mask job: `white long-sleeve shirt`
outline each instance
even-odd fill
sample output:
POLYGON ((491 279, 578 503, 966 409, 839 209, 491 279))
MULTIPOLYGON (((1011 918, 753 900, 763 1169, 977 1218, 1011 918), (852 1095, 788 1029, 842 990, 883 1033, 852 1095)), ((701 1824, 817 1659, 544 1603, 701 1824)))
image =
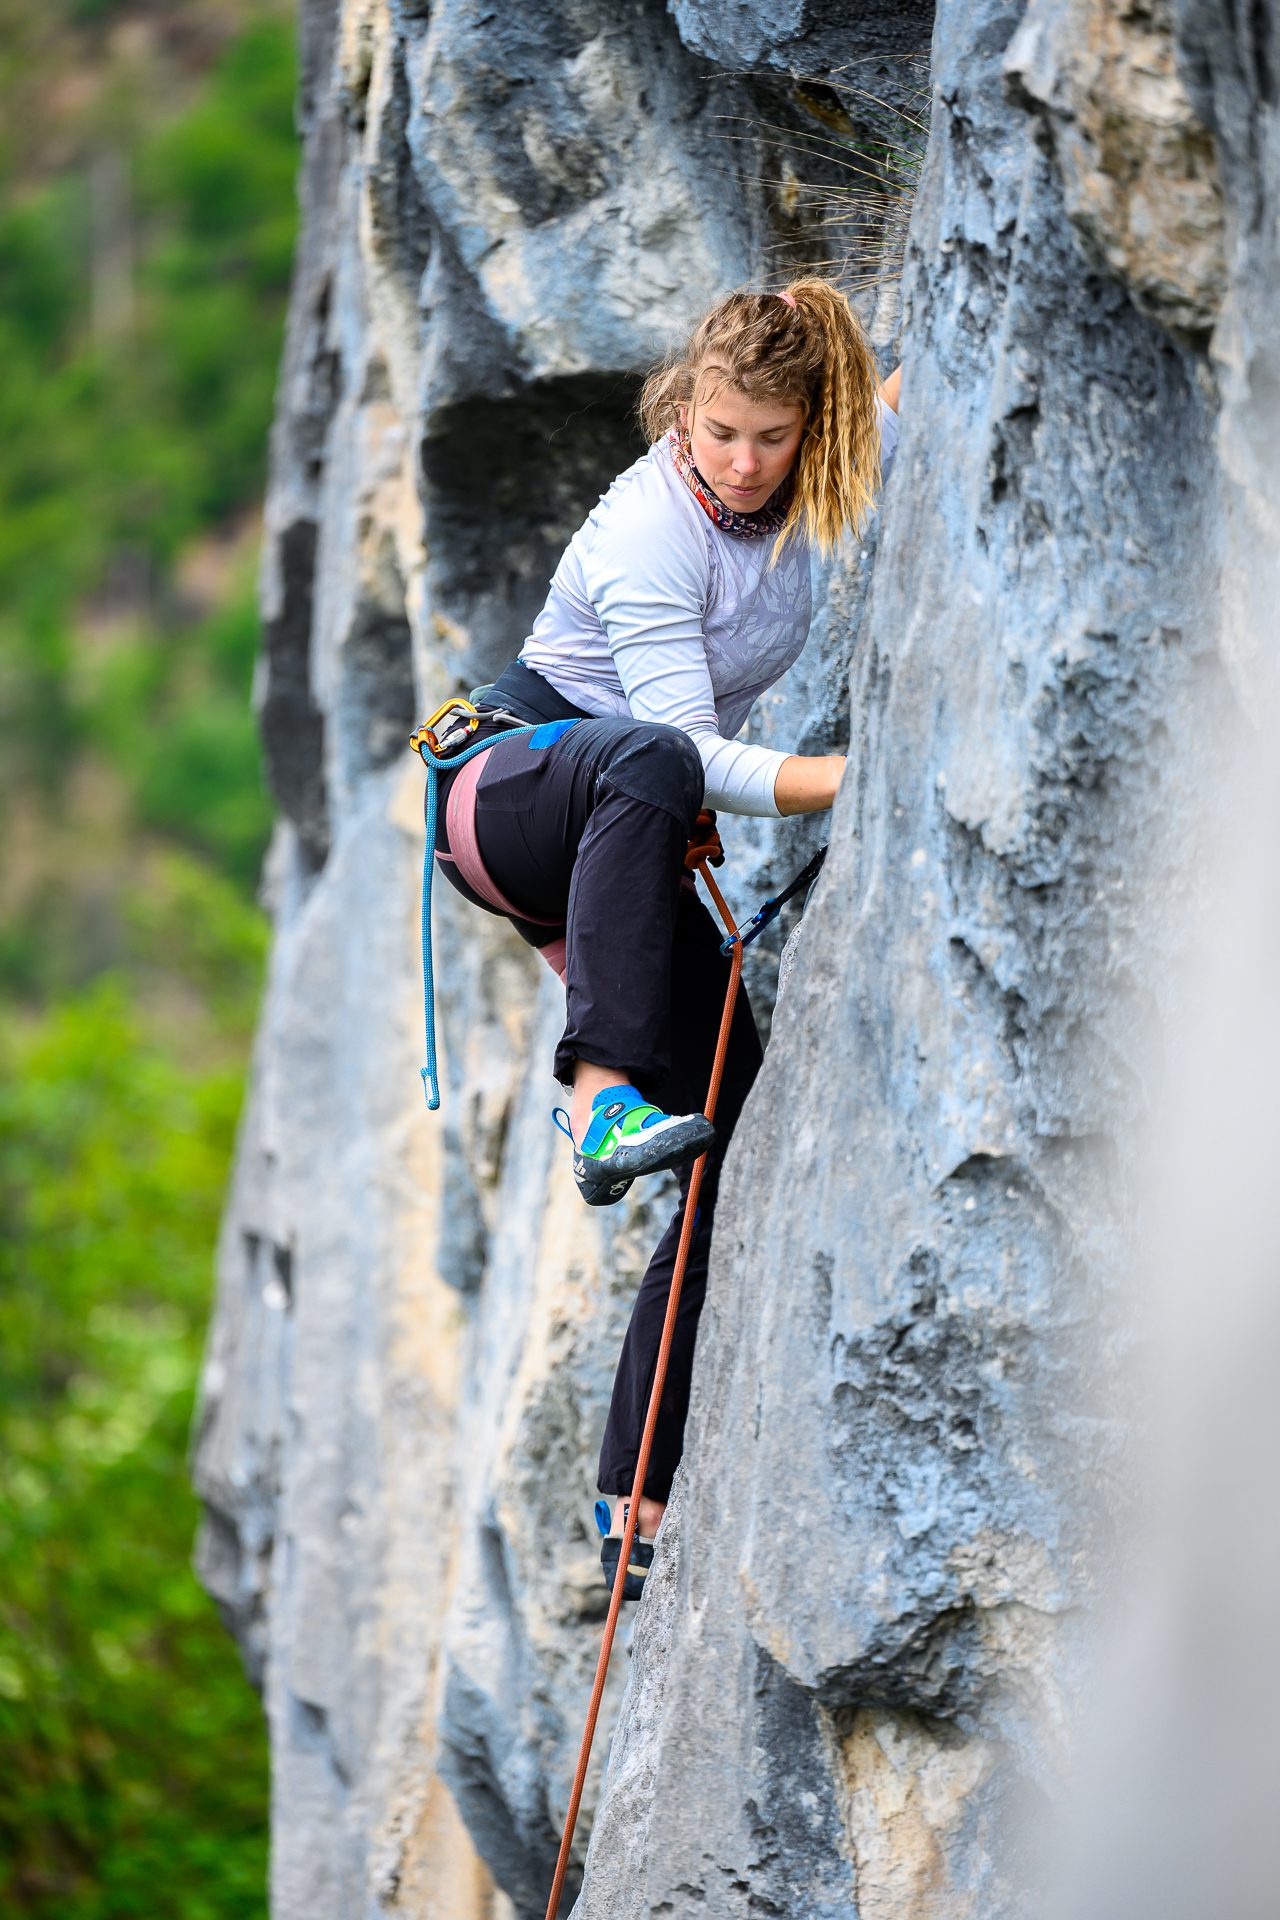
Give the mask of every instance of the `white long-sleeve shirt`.
MULTIPOLYGON (((769 566, 774 537, 743 537, 717 528, 677 473, 666 441, 660 441, 615 480, 564 551, 542 611, 519 657, 570 701, 592 715, 626 715, 681 727, 695 741, 704 764, 706 805, 734 812, 777 817, 773 785, 786 754, 735 739, 756 701, 798 657, 807 639, 811 612, 809 547, 802 538, 789 541, 776 566, 769 566)), ((881 465, 886 473, 897 443, 897 415, 880 401, 881 465)))

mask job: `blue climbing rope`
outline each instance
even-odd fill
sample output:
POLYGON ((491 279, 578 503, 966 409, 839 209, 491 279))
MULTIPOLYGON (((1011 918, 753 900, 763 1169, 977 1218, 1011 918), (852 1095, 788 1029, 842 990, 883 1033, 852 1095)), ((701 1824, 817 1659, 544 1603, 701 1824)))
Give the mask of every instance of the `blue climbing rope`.
POLYGON ((533 725, 506 728, 492 737, 444 758, 437 757, 423 739, 418 741, 418 750, 427 768, 426 832, 421 911, 426 1057, 426 1064, 421 1070, 428 1110, 437 1111, 440 1105, 431 924, 432 885, 435 865, 435 847, 438 812, 438 786, 441 773, 454 771, 498 742, 538 731, 533 725))

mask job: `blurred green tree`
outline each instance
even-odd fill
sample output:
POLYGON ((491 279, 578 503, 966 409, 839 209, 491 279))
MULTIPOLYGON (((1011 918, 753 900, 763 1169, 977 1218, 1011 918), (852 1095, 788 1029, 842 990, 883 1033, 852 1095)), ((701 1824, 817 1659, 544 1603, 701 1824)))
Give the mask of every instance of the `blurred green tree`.
POLYGON ((262 1711, 188 1562, 198 1516, 184 1457, 211 1285, 212 1255, 265 954, 266 922, 252 898, 271 820, 248 697, 257 638, 253 549, 295 230, 294 21, 285 0, 52 0, 39 10, 0 0, 0 1045, 0 1912, 51 1920, 239 1920, 265 1912, 267 1781, 262 1711))
MULTIPOLYGON (((104 978, 27 1029, 0 1033, 0 1445, 5 1461, 0 1500, 0 1910, 67 1920, 154 1920, 155 1914, 218 1920, 265 1910, 265 1781, 261 1716, 232 1646, 187 1564, 197 1516, 183 1461, 208 1301, 210 1257, 241 1091, 238 1065, 190 1073, 148 1038, 125 981, 104 978)), ((199 957, 249 1000, 258 975, 263 930, 242 904, 219 954, 199 957)))

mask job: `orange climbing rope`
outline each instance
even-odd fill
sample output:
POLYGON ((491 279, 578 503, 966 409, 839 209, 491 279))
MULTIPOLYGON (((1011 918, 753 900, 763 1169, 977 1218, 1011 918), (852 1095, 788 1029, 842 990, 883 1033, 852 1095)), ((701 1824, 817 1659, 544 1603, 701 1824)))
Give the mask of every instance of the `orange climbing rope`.
MULTIPOLYGON (((665 1379, 683 1281, 697 1216, 698 1200, 706 1158, 705 1153, 694 1162, 670 1288, 655 1373, 641 1441, 619 1559, 553 1882, 545 1920, 557 1920, 570 1851, 623 1598, 624 1587, 665 1379)), ((743 958, 743 947, 727 905, 706 863, 720 853, 719 842, 714 838, 693 843, 685 864, 699 870, 732 942, 730 974, 704 1111, 707 1120, 713 1119, 720 1089, 743 958)))

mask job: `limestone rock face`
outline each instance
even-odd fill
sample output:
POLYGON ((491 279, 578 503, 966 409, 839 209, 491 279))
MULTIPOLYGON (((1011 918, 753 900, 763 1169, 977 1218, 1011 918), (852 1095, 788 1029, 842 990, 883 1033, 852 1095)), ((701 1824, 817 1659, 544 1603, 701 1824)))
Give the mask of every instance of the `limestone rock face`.
MULTIPOLYGON (((1255 408, 1275 391, 1252 126, 1275 127, 1262 57, 1212 0, 1101 10, 1089 0, 949 0, 777 6, 559 0, 495 10, 467 0, 303 0, 301 236, 271 457, 258 704, 280 820, 266 879, 277 932, 224 1240, 194 1456, 207 1515, 198 1562, 264 1689, 274 1748, 272 1914, 466 1919, 543 1913, 604 1611, 590 1520, 595 1451, 630 1298, 672 1199, 657 1183, 601 1217, 582 1209, 548 1118, 561 989, 508 928, 440 887, 435 916, 445 1105, 429 1117, 419 1093, 421 772, 403 751, 413 720, 517 651, 562 544, 632 449, 636 373, 718 292, 830 252, 810 209, 842 184, 846 133, 904 126, 918 55, 933 29, 933 125, 911 229, 902 448, 878 530, 820 581, 810 649, 752 722, 758 737, 804 752, 850 746, 828 863, 795 947, 765 1072, 730 1158, 687 1449, 646 1602, 619 1650, 575 1852, 579 1920, 660 1914, 1001 1915, 1036 1910, 1034 1826, 1055 1791, 1114 1532, 1123 1525, 1123 1297, 1134 1140, 1168 1003, 1162 969, 1192 908, 1184 861, 1261 646, 1267 602, 1229 584, 1231 644, 1219 638, 1220 575, 1266 518, 1255 408)), ((804 860, 827 825, 735 823, 728 884, 740 910, 804 860)), ((859 298, 889 364, 900 302, 871 287, 859 298)), ((751 962, 758 1016, 768 1026, 778 944, 751 962)))
POLYGON ((1142 307, 1170 326, 1197 335, 1212 330, 1225 290, 1224 217, 1217 156, 1211 133, 1192 106, 1178 69, 1172 10, 1163 0, 1031 0, 1005 66, 1017 83, 1015 96, 1042 109, 1045 139, 1061 173, 1065 208, 1094 255, 1126 282, 1142 307))
MULTIPOLYGON (((1071 240, 1065 216, 1085 200, 1115 208, 1119 189, 1085 139, 1041 144, 1027 68, 1046 9, 991 5, 939 10, 931 145, 914 220, 902 444, 852 675, 853 764, 835 813, 832 849, 776 1020, 764 1079, 731 1156, 681 1497, 637 1644, 577 1920, 668 1912, 984 1916, 1044 1911, 1037 1851, 1088 1661, 1088 1631, 1124 1528, 1123 1421, 1124 1278, 1135 1156, 1177 955, 1195 906, 1192 877, 1237 716, 1238 656, 1268 631, 1256 602, 1235 631, 1219 600, 1224 512, 1256 565, 1266 463, 1247 415, 1272 392, 1258 290, 1277 286, 1273 228, 1258 253, 1237 239, 1232 306, 1214 338, 1239 391, 1223 416, 1207 368, 1142 316, 1181 321, 1127 244, 1101 250, 1123 286, 1071 240), (1247 471, 1247 503, 1222 481, 1214 431, 1247 471)), ((1205 9, 1196 22, 1237 143, 1227 233, 1256 225, 1257 179, 1241 153, 1249 66, 1228 58, 1227 22, 1205 9)), ((1056 13, 1059 96, 1083 100, 1098 83, 1095 8, 1063 6, 1056 13)), ((1109 14, 1113 74, 1150 61, 1151 13, 1125 48, 1123 10, 1109 14)), ((1218 269, 1199 282, 1202 320, 1216 314, 1218 269)))

